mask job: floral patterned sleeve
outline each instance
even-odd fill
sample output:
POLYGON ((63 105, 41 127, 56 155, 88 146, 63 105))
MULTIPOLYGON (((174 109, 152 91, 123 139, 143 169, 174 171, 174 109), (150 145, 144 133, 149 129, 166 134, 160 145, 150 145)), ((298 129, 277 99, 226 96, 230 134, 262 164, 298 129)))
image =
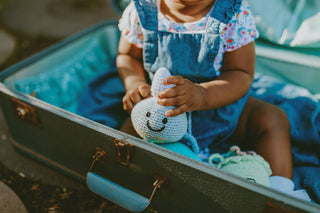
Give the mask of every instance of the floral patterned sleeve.
POLYGON ((129 42, 138 47, 141 48, 143 47, 143 36, 141 27, 137 12, 133 3, 134 2, 130 2, 130 3, 124 11, 120 20, 119 19, 119 24, 118 26, 121 32, 121 35, 125 37, 129 42))
POLYGON ((242 4, 238 13, 237 12, 222 33, 221 36, 224 48, 224 52, 228 51, 232 51, 237 49, 253 41, 257 38, 259 37, 259 33, 257 29, 256 28, 254 18, 250 10, 249 4, 244 0, 242 4))

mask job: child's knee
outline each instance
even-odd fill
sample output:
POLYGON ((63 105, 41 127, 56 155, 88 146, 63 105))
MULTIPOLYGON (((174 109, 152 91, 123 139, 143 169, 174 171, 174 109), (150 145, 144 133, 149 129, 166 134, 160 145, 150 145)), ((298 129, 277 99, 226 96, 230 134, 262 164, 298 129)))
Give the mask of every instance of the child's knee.
POLYGON ((262 131, 275 132, 281 132, 285 133, 285 134, 290 132, 290 126, 288 118, 286 114, 283 110, 276 106, 268 104, 269 105, 264 106, 259 115, 260 119, 259 125, 262 130, 262 131))
POLYGON ((247 112, 248 116, 247 125, 247 134, 253 139, 258 137, 258 139, 261 135, 272 134, 289 134, 290 130, 290 126, 288 118, 285 112, 278 107, 274 105, 259 101, 247 112))

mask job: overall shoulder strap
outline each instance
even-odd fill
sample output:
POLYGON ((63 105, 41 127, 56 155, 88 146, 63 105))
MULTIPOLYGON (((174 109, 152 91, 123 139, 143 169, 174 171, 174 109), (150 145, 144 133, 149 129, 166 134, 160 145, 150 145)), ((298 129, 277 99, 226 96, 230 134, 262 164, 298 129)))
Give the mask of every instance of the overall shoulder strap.
POLYGON ((149 30, 155 31, 158 30, 158 12, 156 0, 133 0, 135 6, 138 14, 139 18, 141 24, 144 29, 149 30))
POLYGON ((228 24, 234 15, 240 8, 242 1, 243 0, 216 0, 215 8, 213 10, 210 16, 226 24, 228 24))
POLYGON ((224 28, 231 20, 235 13, 238 12, 242 3, 242 0, 216 0, 214 7, 211 13, 207 24, 208 28, 206 29, 213 29, 215 28, 211 26, 219 25, 218 31, 221 32, 224 28))

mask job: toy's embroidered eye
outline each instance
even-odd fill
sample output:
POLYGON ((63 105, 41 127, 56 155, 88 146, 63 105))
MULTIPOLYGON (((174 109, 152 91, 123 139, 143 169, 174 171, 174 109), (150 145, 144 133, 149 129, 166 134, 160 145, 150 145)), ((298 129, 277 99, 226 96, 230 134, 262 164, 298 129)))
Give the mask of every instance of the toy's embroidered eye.
POLYGON ((151 113, 149 112, 147 112, 146 115, 148 117, 150 117, 151 113))
POLYGON ((162 121, 163 124, 166 124, 168 120, 167 118, 164 118, 162 121))

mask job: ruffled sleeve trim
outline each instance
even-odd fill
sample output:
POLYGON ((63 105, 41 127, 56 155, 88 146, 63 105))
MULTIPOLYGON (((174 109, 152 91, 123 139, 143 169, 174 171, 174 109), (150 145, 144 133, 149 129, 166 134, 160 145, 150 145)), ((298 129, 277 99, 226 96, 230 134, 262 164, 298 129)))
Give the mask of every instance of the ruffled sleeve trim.
POLYGON ((142 29, 137 12, 133 3, 134 2, 130 2, 130 3, 124 11, 119 21, 118 27, 121 32, 121 34, 127 41, 136 46, 140 48, 144 47, 143 46, 143 36, 142 29))

